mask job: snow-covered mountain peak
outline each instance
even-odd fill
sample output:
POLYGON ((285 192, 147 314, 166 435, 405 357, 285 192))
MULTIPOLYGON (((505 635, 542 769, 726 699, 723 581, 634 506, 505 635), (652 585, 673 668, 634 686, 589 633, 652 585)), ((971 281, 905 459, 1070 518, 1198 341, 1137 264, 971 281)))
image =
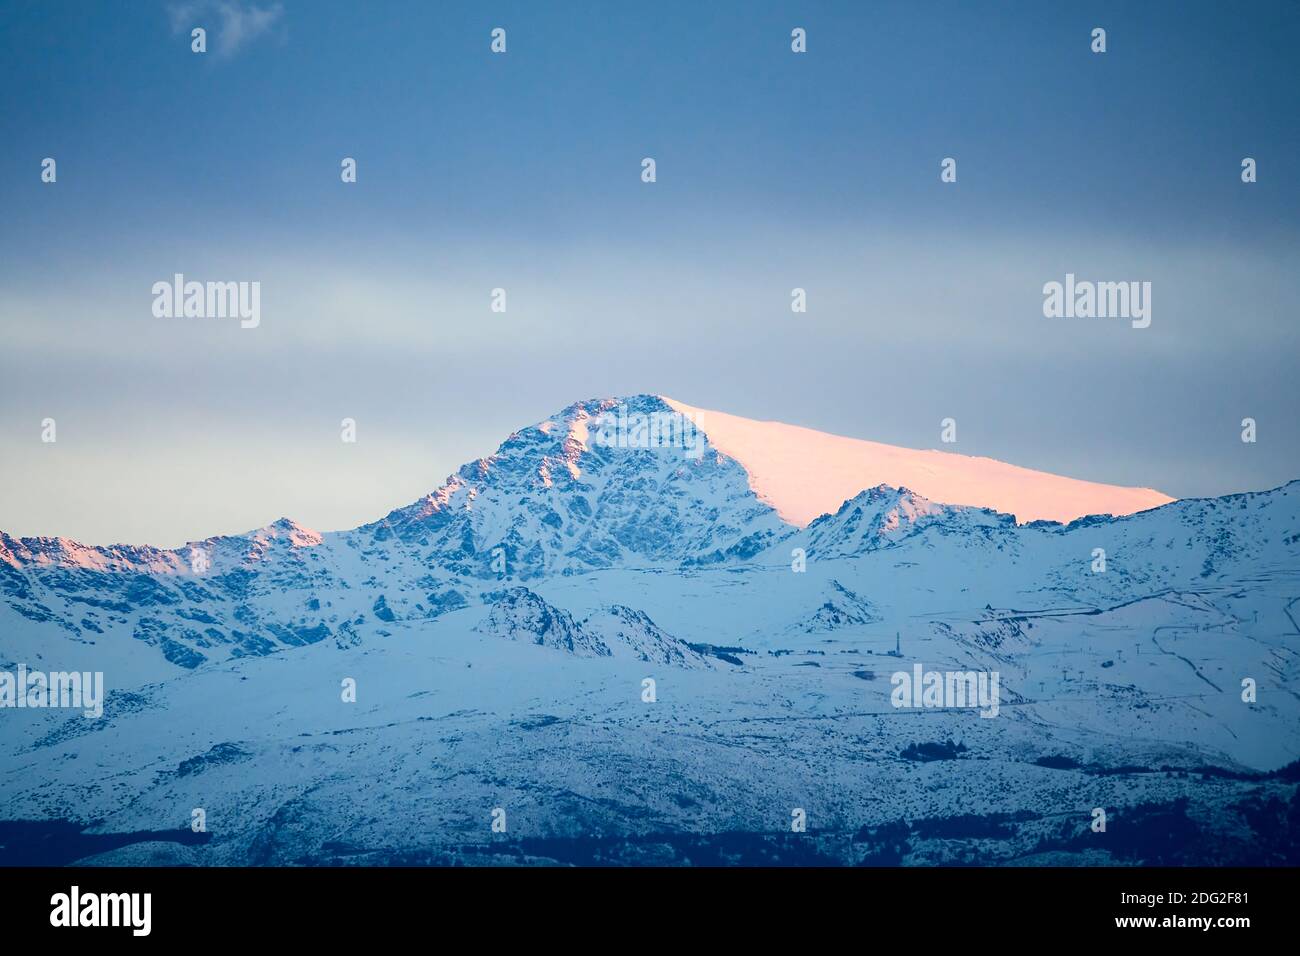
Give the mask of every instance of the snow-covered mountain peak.
POLYGON ((803 535, 810 553, 819 554, 834 553, 839 554, 858 553, 875 549, 907 535, 936 519, 978 509, 938 504, 906 488, 893 488, 882 484, 864 490, 842 503, 833 514, 824 514, 810 524, 803 535))
POLYGON ((493 454, 463 466, 435 492, 358 531, 384 540, 391 534, 422 549, 458 574, 496 578, 503 561, 508 573, 525 580, 550 573, 652 563, 696 566, 752 556, 794 531, 752 493, 746 472, 737 462, 710 449, 703 435, 659 397, 642 395, 581 401, 542 421, 512 433, 493 454))
POLYGON ((295 548, 320 546, 323 539, 320 533, 286 517, 283 517, 265 527, 249 533, 246 537, 254 550, 265 550, 280 543, 295 548))

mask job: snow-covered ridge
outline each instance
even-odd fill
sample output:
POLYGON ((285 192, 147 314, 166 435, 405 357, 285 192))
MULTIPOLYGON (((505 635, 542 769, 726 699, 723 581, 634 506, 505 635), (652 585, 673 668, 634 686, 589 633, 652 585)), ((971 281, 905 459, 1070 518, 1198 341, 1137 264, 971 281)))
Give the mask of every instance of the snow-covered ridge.
POLYGON ((1125 515, 1167 504, 1174 499, 1156 490, 1108 485, 1041 472, 990 459, 934 450, 917 450, 829 434, 780 422, 760 421, 694 407, 667 397, 663 400, 679 412, 695 419, 713 447, 742 464, 749 476, 751 488, 786 521, 804 527, 823 513, 834 513, 842 503, 864 489, 881 485, 909 488, 931 501, 987 508, 1014 516, 1022 523, 1038 520, 1068 521, 1094 514, 1125 515))
POLYGON ((881 545, 968 507, 988 515, 962 519, 1003 525, 1009 515, 1022 525, 1042 520, 1068 522, 1096 514, 1124 516, 1171 502, 1159 492, 1082 482, 993 461, 936 451, 916 451, 703 410, 655 395, 580 401, 541 422, 511 434, 492 455, 467 463, 427 496, 353 531, 321 534, 285 518, 247 534, 209 538, 175 549, 119 545, 95 548, 64 538, 12 538, 0 531, 0 562, 15 567, 61 567, 99 572, 190 575, 196 548, 215 572, 254 565, 285 550, 396 547, 458 575, 495 576, 491 561, 500 553, 520 579, 627 565, 701 566, 749 560, 809 527, 808 539, 825 553, 845 554, 881 545), (690 417, 702 437, 703 454, 693 455, 680 448, 625 449, 594 440, 593 424, 615 414, 636 416, 681 415, 690 417), (888 509, 860 527, 862 511, 889 501, 888 509))

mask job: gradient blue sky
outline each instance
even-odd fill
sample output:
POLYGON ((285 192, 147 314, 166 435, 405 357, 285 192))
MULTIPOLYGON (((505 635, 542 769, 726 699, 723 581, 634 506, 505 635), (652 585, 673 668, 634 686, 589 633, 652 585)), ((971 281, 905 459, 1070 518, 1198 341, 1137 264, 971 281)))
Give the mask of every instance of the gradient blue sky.
POLYGON ((1079 3, 241 3, 237 11, 280 9, 267 29, 226 50, 219 3, 6 3, 0 20, 0 527, 13 533, 166 544, 263 525, 284 513, 322 530, 357 525, 434 488, 460 463, 491 451, 508 432, 587 396, 659 392, 699 406, 914 447, 938 446, 940 418, 958 419, 957 451, 1099 481, 1152 486, 1179 497, 1266 488, 1300 476, 1296 372, 1300 242, 1300 3, 1079 3), (262 325, 153 318, 150 285, 179 271, 192 278, 262 282, 262 325), (1153 325, 1043 318, 1041 286, 1064 276, 1153 282, 1153 325), (209 54, 190 53, 188 23, 209 27, 209 54), (488 53, 492 27, 508 29, 509 53, 488 53), (359 183, 339 182, 341 157, 358 159, 359 183), (809 313, 789 312, 791 287, 808 289, 809 313), (358 419, 358 444, 339 442, 340 418, 358 419), (1258 159, 1259 183, 1240 183, 1241 157, 1258 159), (488 311, 490 289, 508 289, 509 313, 488 311), (809 53, 790 53, 791 27, 807 28, 809 53), (1259 420, 1258 444, 1238 440, 1243 416, 1259 420), (957 158, 958 183, 939 183, 939 161, 957 158), (1089 52, 1092 27, 1108 29, 1108 53, 1089 52), (641 157, 657 159, 658 183, 640 183, 641 157), (58 183, 39 182, 44 156, 58 159, 58 183), (40 443, 42 418, 58 420, 58 443, 40 443))

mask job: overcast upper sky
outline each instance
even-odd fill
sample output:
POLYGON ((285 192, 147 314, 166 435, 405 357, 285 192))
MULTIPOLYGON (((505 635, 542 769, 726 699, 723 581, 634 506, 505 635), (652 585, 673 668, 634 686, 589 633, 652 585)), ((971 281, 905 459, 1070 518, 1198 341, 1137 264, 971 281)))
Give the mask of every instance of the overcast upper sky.
POLYGON ((1297 369, 1300 269, 1300 3, 569 3, 141 2, 7 2, 0 9, 0 527, 10 533, 164 545, 261 526, 284 514, 323 531, 359 525, 432 490, 462 462, 491 452, 509 432, 588 397, 656 391, 698 406, 912 447, 940 447, 1082 478, 1198 496, 1268 488, 1300 476, 1297 369), (1085 280, 1152 282, 1152 322, 1044 318, 1042 286, 1070 272, 1085 280), (261 282, 261 322, 154 317, 151 287, 179 272, 191 279, 261 282), (940 445, 942 418, 958 420, 958 444, 940 445), (190 52, 192 26, 208 29, 208 53, 190 52), (808 313, 790 312, 791 288, 807 289, 808 313), (1258 160, 1258 183, 1241 183, 1242 157, 1258 160), (507 53, 488 50, 493 27, 507 29, 507 53), (808 53, 790 52, 792 28, 806 28, 808 53), (358 182, 340 182, 342 158, 357 159, 358 182), (944 157, 957 159, 957 183, 939 182, 944 157), (1242 418, 1257 419, 1258 442, 1240 441, 1242 418), (340 441, 342 418, 357 420, 357 444, 340 441), (507 313, 489 311, 494 287, 507 289, 507 313), (641 182, 641 158, 657 160, 657 183, 641 182), (57 183, 41 182, 43 158, 57 159, 57 183), (1089 50, 1096 26, 1107 29, 1107 53, 1089 50), (56 420, 57 442, 41 442, 43 419, 56 420))

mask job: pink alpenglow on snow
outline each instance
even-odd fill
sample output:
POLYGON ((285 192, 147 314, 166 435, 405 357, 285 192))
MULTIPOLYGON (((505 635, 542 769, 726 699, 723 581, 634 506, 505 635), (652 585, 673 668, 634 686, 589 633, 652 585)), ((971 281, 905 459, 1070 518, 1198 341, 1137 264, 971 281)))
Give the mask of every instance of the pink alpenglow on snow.
POLYGON ((661 396, 675 411, 692 417, 717 451, 738 461, 748 472, 751 490, 787 521, 804 527, 823 513, 834 513, 844 501, 878 484, 907 488, 935 502, 991 508, 1015 516, 1021 524, 1036 520, 1070 521, 1091 514, 1126 515, 1164 505, 1174 500, 1158 491, 1090 482, 1037 471, 990 459, 934 450, 917 450, 829 434, 778 422, 763 422, 698 408, 661 396))

